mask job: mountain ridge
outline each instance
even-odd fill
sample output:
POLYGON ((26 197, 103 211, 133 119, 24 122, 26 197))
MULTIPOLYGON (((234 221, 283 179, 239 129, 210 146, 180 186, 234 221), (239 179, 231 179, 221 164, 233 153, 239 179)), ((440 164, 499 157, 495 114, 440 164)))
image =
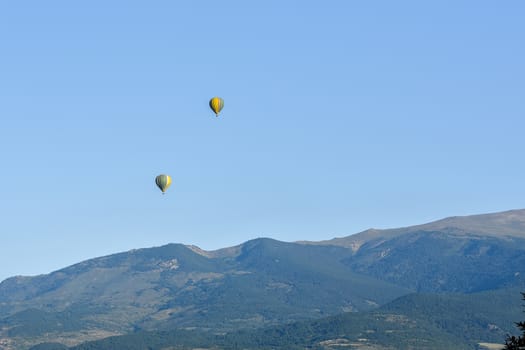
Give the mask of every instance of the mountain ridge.
MULTIPOLYGON (((452 233, 473 235, 472 229, 465 229, 467 222, 477 230, 477 234, 483 236, 495 236, 500 237, 505 236, 525 238, 525 209, 513 209, 493 213, 446 217, 428 223, 395 228, 380 229, 372 228, 345 236, 332 238, 327 240, 313 241, 302 240, 290 242, 278 241, 285 243, 293 243, 309 245, 331 245, 342 246, 357 251, 364 242, 383 236, 389 238, 419 230, 424 231, 448 230, 452 233), (482 224, 475 222, 480 219, 485 219, 482 224), (503 226, 504 230, 500 231, 503 226)), ((176 243, 170 243, 163 245, 144 248, 138 248, 88 259, 69 266, 72 267, 96 259, 111 257, 120 254, 126 254, 149 249, 156 249, 174 245, 183 246, 198 254, 208 258, 235 257, 239 254, 244 244, 253 241, 263 239, 278 240, 267 237, 259 237, 237 245, 211 250, 205 250, 195 245, 176 243)), ((47 275, 65 269, 63 268, 58 270, 47 273, 35 275, 15 275, 2 280, 0 284, 9 279, 25 280, 25 279, 47 275)))
POLYGON ((351 249, 355 253, 364 243, 375 239, 382 238, 389 239, 401 235, 417 231, 444 231, 461 236, 467 235, 472 236, 493 236, 502 238, 507 237, 525 238, 525 209, 514 209, 493 213, 458 216, 452 216, 437 220, 427 223, 397 228, 381 229, 371 228, 351 235, 318 241, 296 241, 301 244, 328 245, 344 246, 351 249))

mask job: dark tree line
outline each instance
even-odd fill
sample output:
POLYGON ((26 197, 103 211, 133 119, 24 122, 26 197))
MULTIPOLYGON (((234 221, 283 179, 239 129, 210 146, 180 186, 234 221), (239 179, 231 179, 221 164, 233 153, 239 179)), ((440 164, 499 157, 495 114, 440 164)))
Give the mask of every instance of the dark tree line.
MULTIPOLYGON (((522 335, 517 337, 515 336, 508 336, 505 342, 505 350, 521 350, 525 349, 525 321, 521 321, 523 322, 517 322, 516 324, 518 328, 522 331, 522 335)), ((521 293, 522 295, 522 299, 525 300, 525 293, 521 293)))

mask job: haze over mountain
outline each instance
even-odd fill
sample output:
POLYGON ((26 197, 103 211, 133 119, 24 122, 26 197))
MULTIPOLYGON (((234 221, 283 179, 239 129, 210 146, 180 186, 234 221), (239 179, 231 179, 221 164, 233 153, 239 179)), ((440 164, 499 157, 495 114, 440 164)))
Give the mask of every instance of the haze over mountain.
MULTIPOLYGON (((389 230, 370 230, 351 236, 320 242, 287 243, 265 238, 256 239, 237 246, 208 252, 193 246, 174 244, 154 248, 140 249, 88 260, 46 275, 31 277, 11 277, 0 284, 0 349, 21 349, 52 340, 70 346, 86 341, 140 331, 168 331, 190 329, 207 332, 232 332, 242 328, 251 329, 273 326, 295 321, 305 321, 348 312, 358 315, 391 305, 397 298, 416 292, 439 293, 473 293, 494 291, 508 299, 508 291, 525 287, 525 229, 525 210, 514 210, 501 213, 449 218, 423 225, 389 230)), ((492 317, 501 323, 496 327, 507 330, 515 319, 506 319, 493 311, 476 310, 485 323, 492 317)), ((463 307, 471 311, 474 306, 465 302, 463 307)), ((486 339, 491 336, 481 332, 486 339)))

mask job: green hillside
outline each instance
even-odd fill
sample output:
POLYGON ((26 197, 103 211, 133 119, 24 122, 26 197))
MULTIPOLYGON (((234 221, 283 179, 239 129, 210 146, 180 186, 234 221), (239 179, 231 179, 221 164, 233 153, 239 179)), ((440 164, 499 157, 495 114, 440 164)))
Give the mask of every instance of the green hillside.
POLYGON ((519 291, 505 289, 495 291, 466 295, 462 294, 413 294, 402 297, 376 310, 362 313, 346 313, 313 321, 307 321, 257 330, 245 330, 219 335, 194 331, 175 330, 164 332, 143 332, 86 343, 72 348, 76 350, 143 349, 189 348, 246 349, 339 349, 343 347, 369 349, 477 349, 480 342, 502 343, 506 335, 515 331, 512 320, 518 320, 523 316, 519 291))

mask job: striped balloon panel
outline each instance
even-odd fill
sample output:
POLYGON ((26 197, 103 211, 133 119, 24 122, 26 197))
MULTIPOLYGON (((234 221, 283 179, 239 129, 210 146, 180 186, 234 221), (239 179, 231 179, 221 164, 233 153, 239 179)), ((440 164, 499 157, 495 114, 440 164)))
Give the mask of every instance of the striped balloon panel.
POLYGON ((163 193, 168 189, 172 182, 172 180, 170 176, 169 175, 161 174, 162 175, 158 175, 155 180, 156 184, 163 193))
POLYGON ((224 105, 224 102, 222 98, 218 97, 215 97, 211 99, 209 103, 210 107, 215 113, 217 116, 219 113, 222 109, 224 105))

